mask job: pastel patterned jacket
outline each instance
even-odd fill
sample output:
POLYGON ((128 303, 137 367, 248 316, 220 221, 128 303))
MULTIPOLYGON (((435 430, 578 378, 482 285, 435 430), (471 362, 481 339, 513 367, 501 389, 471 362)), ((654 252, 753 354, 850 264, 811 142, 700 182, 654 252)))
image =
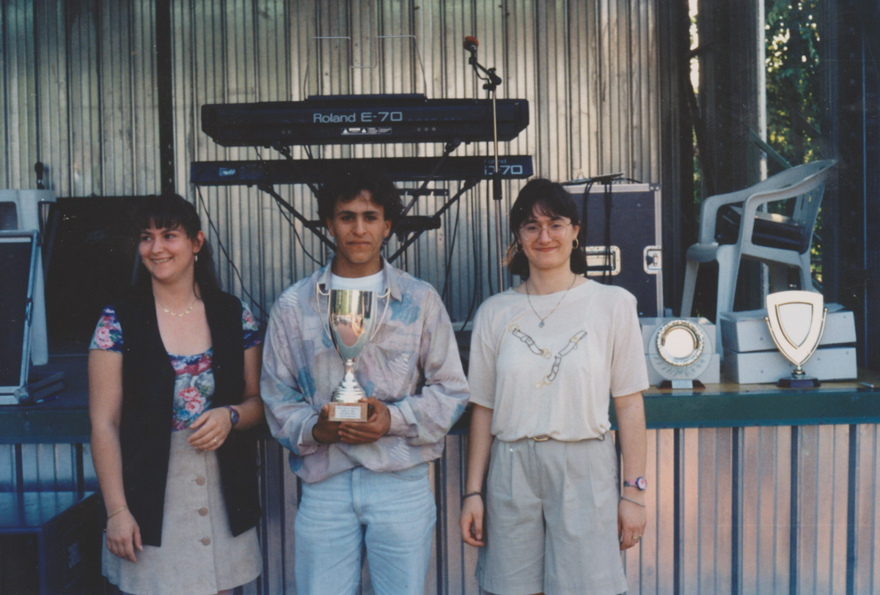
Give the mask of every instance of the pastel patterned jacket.
MULTIPOLYGON (((324 329, 316 295, 317 283, 329 287, 331 273, 329 264, 284 291, 272 309, 265 336, 261 392, 266 408, 266 418, 273 436, 288 450, 291 469, 306 482, 313 483, 358 466, 381 472, 402 470, 438 458, 442 453, 445 435, 464 411, 469 394, 452 326, 444 305, 434 288, 383 261, 387 288, 390 293, 387 313, 372 341, 365 347, 358 360, 355 374, 364 391, 387 404, 392 418, 389 433, 372 444, 318 444, 311 434, 322 406, 329 401, 343 374, 342 360, 324 329)), ((374 308, 377 323, 382 316, 386 299, 379 299, 374 308)), ((320 311, 326 315, 329 299, 322 296, 320 311)))

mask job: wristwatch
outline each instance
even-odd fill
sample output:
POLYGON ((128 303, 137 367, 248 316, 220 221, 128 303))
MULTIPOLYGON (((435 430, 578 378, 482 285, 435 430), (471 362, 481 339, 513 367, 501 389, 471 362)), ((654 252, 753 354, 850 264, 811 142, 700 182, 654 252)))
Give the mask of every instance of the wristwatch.
POLYGON ((641 491, 645 491, 647 488, 647 480, 643 477, 638 477, 632 484, 628 481, 624 479, 623 484, 624 487, 633 487, 641 491))
POLYGON ((233 427, 239 422, 240 416, 238 411, 233 407, 228 405, 224 407, 229 410, 231 421, 233 427))

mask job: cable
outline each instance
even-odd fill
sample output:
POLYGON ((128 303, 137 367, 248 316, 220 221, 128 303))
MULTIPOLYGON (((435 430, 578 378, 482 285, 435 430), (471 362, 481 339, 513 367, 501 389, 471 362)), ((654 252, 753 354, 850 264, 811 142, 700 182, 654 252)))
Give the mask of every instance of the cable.
MULTIPOLYGON (((490 219, 487 215, 486 219, 486 235, 487 239, 493 237, 490 219)), ((491 274, 487 276, 489 287, 489 296, 494 293, 492 282, 491 274)), ((490 213, 490 206, 493 200, 492 196, 488 196, 486 204, 486 213, 490 213)), ((500 256, 501 246, 497 246, 499 253, 498 255, 500 263, 501 258, 500 256)), ((491 256, 491 247, 487 250, 491 256)), ((501 291, 501 287, 499 287, 499 291, 501 291)))
POLYGON ((233 261, 221 240, 219 231, 212 219, 201 191, 200 186, 196 186, 197 195, 210 227, 214 231, 217 245, 224 255, 228 263, 234 271, 240 283, 242 291, 250 301, 252 305, 257 307, 261 313, 261 322, 265 323, 268 319, 268 313, 261 303, 257 301, 251 293, 246 288, 241 273, 233 261))
MULTIPOLYGON (((290 225, 295 238, 301 247, 303 252, 311 261, 319 266, 324 266, 324 263, 316 259, 308 250, 305 246, 302 238, 298 232, 292 220, 277 197, 273 196, 273 198, 281 214, 290 225)), ((265 161, 255 145, 254 149, 259 161, 265 161)), ((312 153, 308 152, 310 158, 312 153)), ((305 149, 308 151, 308 147, 305 149)))
MULTIPOLYGON (((456 334, 456 341, 458 342, 467 325, 473 313, 477 299, 479 280, 480 259, 478 257, 478 245, 479 229, 475 216, 472 220, 472 231, 474 239, 473 243, 474 263, 474 287, 470 307, 461 328, 456 334)), ((475 198, 472 197, 472 203, 475 202, 475 198)), ((475 209, 475 205, 472 205, 472 209, 475 209)))
POLYGON ((273 197, 274 200, 282 216, 289 224, 293 232, 295 238, 302 249, 303 253, 314 263, 321 267, 324 266, 324 263, 316 259, 308 250, 305 246, 303 239, 298 232, 294 223, 277 198, 273 197))
POLYGON ((456 242, 459 223, 461 201, 457 201, 455 220, 453 226, 453 234, 446 256, 446 260, 445 264, 446 270, 444 281, 443 289, 441 293, 441 297, 444 301, 448 298, 447 294, 449 287, 449 278, 451 270, 451 265, 452 255, 454 251, 456 242))

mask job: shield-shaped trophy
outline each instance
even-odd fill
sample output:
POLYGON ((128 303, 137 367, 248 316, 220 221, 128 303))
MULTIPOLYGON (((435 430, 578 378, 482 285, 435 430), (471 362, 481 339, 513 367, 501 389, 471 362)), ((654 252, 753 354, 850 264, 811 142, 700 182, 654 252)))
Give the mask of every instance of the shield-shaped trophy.
POLYGON ((824 307, 824 300, 822 294, 808 291, 784 291, 767 295, 766 299, 767 315, 765 319, 768 325, 771 337, 782 355, 796 366, 790 376, 779 379, 776 386, 790 388, 812 388, 820 386, 819 379, 806 376, 802 365, 810 359, 818 346, 823 334, 827 311, 824 307))
POLYGON ((357 358, 375 334, 381 324, 381 319, 374 329, 374 310, 375 292, 369 291, 333 289, 326 293, 320 286, 316 290, 319 298, 318 305, 320 311, 320 296, 329 296, 329 305, 326 321, 322 318, 325 330, 332 341, 343 361, 344 369, 343 379, 335 390, 330 405, 330 421, 365 422, 368 418, 368 404, 361 401, 368 396, 355 377, 354 370, 357 358))

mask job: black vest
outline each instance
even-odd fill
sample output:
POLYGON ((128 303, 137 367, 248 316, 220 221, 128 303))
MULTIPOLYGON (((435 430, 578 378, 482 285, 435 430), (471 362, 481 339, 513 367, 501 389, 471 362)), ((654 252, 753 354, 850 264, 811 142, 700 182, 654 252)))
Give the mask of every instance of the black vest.
MULTIPOLYGON (((129 509, 139 525, 143 545, 160 546, 165 492, 170 450, 175 373, 160 336, 152 292, 133 293, 113 304, 123 333, 123 399, 120 430, 124 492, 129 509)), ((212 370, 215 378, 215 392, 212 398, 212 407, 240 403, 245 385, 241 302, 233 296, 219 292, 204 299, 213 348, 212 370)), ((227 507, 232 535, 238 535, 256 525, 260 515, 256 465, 256 443, 253 439, 233 430, 217 452, 224 499, 227 507)))

